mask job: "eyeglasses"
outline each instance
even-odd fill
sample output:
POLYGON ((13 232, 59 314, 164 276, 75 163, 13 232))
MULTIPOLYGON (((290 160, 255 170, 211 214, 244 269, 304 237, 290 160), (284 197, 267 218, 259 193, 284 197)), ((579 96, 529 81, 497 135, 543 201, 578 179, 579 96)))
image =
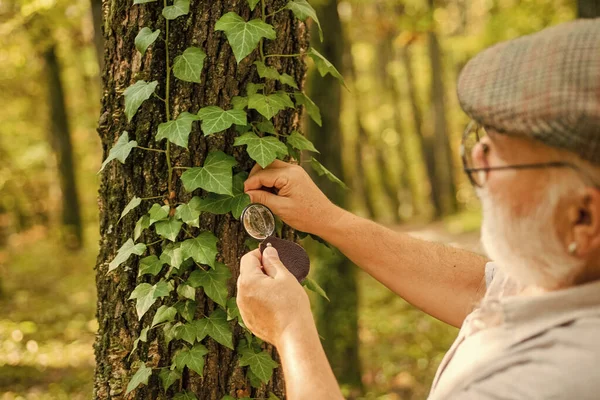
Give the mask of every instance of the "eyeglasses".
MULTIPOLYGON (((477 145, 481 145, 480 142, 487 134, 484 128, 475 121, 471 121, 467 126, 463 134, 461 146, 460 150, 463 163, 463 168, 469 179, 474 186, 481 188, 485 185, 488 171, 498 170, 513 170, 532 169, 555 168, 569 168, 581 174, 590 185, 600 189, 600 185, 594 182, 592 178, 577 166, 568 162, 559 161, 542 163, 526 164, 522 164, 494 167, 474 168, 473 151, 477 145)), ((484 147, 483 152, 487 149, 484 147)))

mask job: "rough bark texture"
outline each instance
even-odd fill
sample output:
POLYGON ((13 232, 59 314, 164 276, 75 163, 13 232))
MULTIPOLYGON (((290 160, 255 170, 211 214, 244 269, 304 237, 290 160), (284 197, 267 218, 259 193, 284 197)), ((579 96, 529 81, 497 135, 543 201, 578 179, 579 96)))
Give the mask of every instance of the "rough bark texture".
MULTIPOLYGON (((166 347, 161 329, 149 330, 147 343, 140 343, 141 348, 128 360, 132 345, 144 326, 148 326, 160 301, 138 322, 134 302, 127 299, 136 285, 144 281, 154 284, 158 279, 137 278, 138 257, 134 256, 111 274, 107 274, 107 265, 114 257, 118 249, 132 234, 136 220, 151 207, 152 202, 144 201, 141 206, 117 224, 120 213, 133 196, 146 197, 164 195, 167 190, 167 168, 164 154, 134 149, 124 165, 114 161, 103 172, 99 195, 100 221, 100 251, 97 261, 98 320, 99 330, 95 346, 96 365, 94 399, 165 399, 173 397, 173 389, 163 394, 156 372, 151 377, 148 386, 141 387, 126 397, 125 389, 132 374, 131 364, 139 358, 154 368, 169 366, 175 350, 181 345, 175 341, 166 347)), ((143 56, 135 49, 134 38, 142 27, 159 28, 164 39, 165 21, 161 16, 162 2, 137 5, 122 1, 105 1, 103 5, 105 56, 104 60, 102 109, 98 131, 102 141, 105 156, 124 129, 142 146, 165 149, 165 142, 154 142, 158 124, 165 121, 165 104, 155 96, 144 102, 132 122, 128 124, 124 111, 123 91, 138 79, 159 80, 157 94, 165 98, 165 44, 159 38, 143 56)), ((191 45, 203 48, 207 55, 200 84, 183 82, 172 77, 170 95, 172 117, 184 111, 197 112, 202 106, 217 105, 228 110, 232 96, 245 95, 246 84, 260 81, 252 63, 256 60, 257 51, 237 65, 224 33, 214 31, 215 22, 227 12, 234 11, 247 20, 260 16, 260 3, 252 14, 246 1, 228 0, 192 0, 189 14, 170 22, 169 51, 171 60, 191 45)), ((279 367, 267 387, 251 389, 243 368, 238 367, 238 355, 209 338, 203 341, 210 353, 205 358, 204 378, 192 372, 184 374, 181 388, 193 391, 200 400, 220 400, 225 393, 235 396, 267 397, 270 391, 284 398, 284 381, 279 367)), ((201 166, 209 151, 221 150, 236 157, 238 164, 234 171, 248 170, 255 164, 248 158, 244 147, 232 147, 236 135, 234 129, 204 138, 195 123, 189 142, 189 151, 177 146, 171 146, 173 164, 179 166, 201 166)), ((230 266, 233 277, 229 283, 229 295, 235 295, 235 283, 239 273, 239 260, 246 250, 243 243, 246 237, 239 222, 230 215, 216 216, 204 213, 200 218, 200 230, 211 230, 219 239, 219 254, 216 259, 230 266)), ((276 15, 273 22, 277 32, 277 40, 265 42, 265 54, 289 54, 303 52, 307 45, 305 26, 286 11, 276 15)), ((305 63, 295 58, 269 58, 271 64, 291 75, 301 84, 305 74, 305 63)), ((295 110, 279 113, 275 120, 277 131, 286 134, 296 127, 299 119, 295 110)), ((176 170, 174 179, 175 201, 183 203, 192 197, 185 192, 178 178, 182 170, 176 170)), ((198 315, 210 313, 216 306, 198 290, 198 315)), ((285 0, 267 1, 267 14, 282 7, 285 0)), ((146 230, 139 241, 149 243, 157 238, 146 230)), ((234 328, 234 347, 243 335, 237 324, 234 328)), ((294 232, 284 226, 283 237, 293 240, 294 232)), ((278 358, 271 346, 265 345, 277 362, 278 358)), ((147 253, 154 254, 160 250, 152 245, 147 253)))
POLYGON ((578 18, 595 18, 600 17, 600 0, 578 0, 577 5, 577 10, 578 18))
MULTIPOLYGON (((318 330, 324 339, 322 343, 339 384, 361 389, 360 361, 358 355, 358 330, 356 268, 347 258, 340 254, 325 258, 327 263, 317 270, 316 279, 330 296, 332 302, 320 301, 315 313, 318 330)), ((310 137, 323 155, 323 163, 335 174, 343 179, 342 155, 340 149, 342 135, 340 123, 341 101, 341 85, 329 75, 325 80, 316 73, 311 77, 310 94, 315 103, 321 107, 322 123, 321 129, 312 122, 310 137)), ((344 43, 342 28, 338 13, 336 0, 329 0, 318 11, 324 29, 325 39, 322 45, 322 54, 337 66, 342 66, 344 43)), ((331 200, 340 206, 345 207, 347 193, 337 185, 324 179, 318 179, 319 185, 331 200)))

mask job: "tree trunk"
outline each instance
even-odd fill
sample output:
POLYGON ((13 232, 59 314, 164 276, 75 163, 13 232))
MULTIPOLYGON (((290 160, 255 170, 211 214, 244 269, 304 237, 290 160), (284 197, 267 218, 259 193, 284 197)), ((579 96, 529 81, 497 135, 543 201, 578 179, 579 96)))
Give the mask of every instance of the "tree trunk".
MULTIPOLYGON (((130 124, 124 114, 123 91, 137 80, 158 81, 157 95, 166 99, 166 55, 170 54, 170 61, 188 47, 194 45, 202 48, 206 54, 200 83, 188 83, 171 77, 169 94, 172 116, 185 111, 195 113, 202 107, 213 105, 229 110, 233 96, 245 94, 246 84, 259 81, 253 62, 258 58, 256 51, 237 64, 224 32, 215 32, 215 22, 227 12, 237 12, 245 21, 260 17, 260 5, 251 13, 247 1, 227 0, 201 0, 191 2, 189 13, 169 22, 169 52, 165 52, 165 42, 159 38, 142 57, 135 47, 134 39, 142 27, 160 29, 163 40, 166 29, 165 19, 161 15, 162 3, 135 4, 104 1, 104 15, 109 16, 104 25, 105 60, 102 107, 98 131, 102 141, 105 155, 125 129, 142 147, 164 149, 164 144, 154 140, 158 125, 166 120, 165 103, 157 97, 152 97, 144 102, 130 124)), ((96 366, 94 392, 94 399, 124 399, 127 384, 132 374, 132 364, 138 357, 154 369, 170 367, 173 353, 184 345, 176 339, 166 346, 162 329, 149 330, 147 343, 139 343, 140 350, 128 359, 134 339, 138 338, 143 326, 150 326, 150 314, 138 321, 134 301, 127 300, 137 283, 150 280, 137 277, 138 257, 107 275, 107 264, 114 258, 118 248, 131 237, 136 220, 151 207, 146 201, 119 222, 119 216, 132 197, 167 196, 167 177, 166 157, 161 153, 134 149, 124 165, 113 161, 103 172, 99 194, 101 249, 97 260, 98 321, 99 329, 95 345, 96 366)), ((205 358, 203 377, 193 372, 184 374, 178 389, 191 391, 201 400, 219 400, 225 395, 265 398, 272 392, 283 398, 284 384, 281 368, 277 368, 268 384, 256 389, 251 388, 243 368, 239 367, 237 353, 208 338, 202 341, 209 351, 205 358)), ((201 166, 208 152, 219 150, 236 157, 237 164, 233 172, 248 171, 254 164, 243 147, 233 147, 235 129, 205 137, 200 133, 199 124, 194 124, 189 141, 189 151, 177 146, 171 146, 170 159, 174 166, 201 166)), ((213 232, 219 239, 217 261, 227 264, 233 276, 228 282, 229 296, 235 295, 236 280, 239 275, 239 260, 247 250, 244 245, 246 237, 240 223, 229 214, 219 215, 204 213, 200 216, 200 230, 213 232)), ((291 54, 305 52, 307 45, 306 26, 286 11, 277 14, 272 22, 277 32, 277 40, 265 42, 265 54, 291 54)), ((139 386, 127 399, 171 399, 175 393, 173 386, 164 394, 156 373, 152 373, 147 386, 139 386)), ((304 62, 297 58, 267 58, 282 72, 290 74, 302 88, 306 68, 304 62)), ((296 129, 299 117, 294 109, 279 112, 274 122, 277 132, 285 135, 296 129)), ((181 170, 177 169, 173 181, 174 202, 187 202, 191 196, 183 188, 179 179, 181 170)), ((196 315, 209 313, 218 307, 199 290, 196 296, 197 304, 196 315)), ((284 7, 286 0, 268 1, 267 14, 284 7)), ((234 347, 243 336, 242 330, 232 322, 234 347)), ((281 236, 293 240, 296 234, 284 225, 281 236)), ((148 233, 141 236, 147 244, 157 238, 148 233)), ((264 348, 278 358, 272 345, 263 344, 264 348)), ((156 253, 155 247, 149 245, 150 253, 156 253)), ((156 284, 156 277, 149 281, 156 284)))
POLYGON ((96 52, 99 67, 100 75, 102 75, 104 64, 104 40, 102 30, 102 24, 103 20, 102 11, 102 0, 91 0, 91 10, 94 29, 94 44, 96 52))
MULTIPOLYGON (((323 338, 323 346, 340 385, 346 385, 362 391, 360 364, 358 353, 358 318, 357 309, 358 303, 356 279, 356 267, 345 257, 339 253, 332 256, 328 249, 320 249, 330 255, 322 266, 316 270, 316 279, 331 299, 331 303, 320 299, 315 315, 319 332, 323 338)), ((311 78, 310 89, 312 100, 321 107, 322 123, 321 129, 311 122, 310 128, 311 138, 317 148, 322 151, 324 164, 337 176, 343 176, 342 154, 340 150, 342 135, 340 123, 341 103, 341 87, 337 81, 330 77, 324 81, 315 72, 311 78)), ((336 0, 329 0, 320 9, 320 18, 323 24, 325 38, 322 44, 322 54, 335 65, 342 65, 343 59, 344 40, 341 23, 338 13, 336 0)), ((337 185, 324 179, 319 179, 319 185, 327 196, 334 202, 343 207, 347 204, 346 199, 347 193, 337 185)))
POLYGON ((56 156, 62 195, 62 222, 64 229, 64 240, 67 247, 76 249, 82 246, 82 227, 76 183, 75 170, 68 118, 66 110, 64 94, 60 73, 60 66, 56 55, 54 46, 50 45, 42 54, 45 60, 48 86, 48 101, 50 112, 51 127, 50 132, 51 136, 50 140, 56 156))
POLYGON ((578 18, 595 18, 600 17, 600 0, 578 0, 577 5, 577 12, 578 18))

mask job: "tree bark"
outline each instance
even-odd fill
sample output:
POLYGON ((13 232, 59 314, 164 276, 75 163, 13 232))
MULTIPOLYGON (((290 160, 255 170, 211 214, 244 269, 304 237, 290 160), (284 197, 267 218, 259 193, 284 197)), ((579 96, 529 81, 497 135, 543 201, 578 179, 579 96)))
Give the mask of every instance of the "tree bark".
MULTIPOLYGON (((120 213, 133 196, 146 197, 167 195, 167 170, 165 154, 134 149, 124 165, 113 160, 103 172, 99 193, 100 223, 100 251, 97 260, 97 315, 99 330, 95 345, 96 366, 94 392, 94 399, 122 399, 132 373, 131 366, 139 353, 151 368, 169 367, 173 353, 181 346, 176 340, 165 346, 162 330, 149 330, 147 343, 140 343, 141 349, 128 361, 128 355, 143 326, 150 326, 152 311, 138 322, 134 302, 127 300, 135 286, 142 281, 156 283, 156 278, 137 278, 137 256, 107 275, 107 264, 114 258, 118 248, 132 235, 136 220, 150 208, 151 203, 145 202, 118 223, 120 213)), ((105 61, 102 106, 98 129, 105 155, 125 129, 140 146, 164 149, 164 143, 153 141, 158 125, 166 119, 164 102, 156 97, 145 100, 130 124, 124 113, 123 91, 137 80, 158 81, 157 95, 165 99, 166 54, 164 41, 158 39, 143 56, 135 49, 134 39, 141 28, 161 29, 162 39, 165 32, 165 20, 161 17, 162 3, 136 5, 107 1, 102 4, 107 18, 104 23, 105 61)), ((207 56, 205 61, 200 84, 180 81, 172 77, 169 96, 173 117, 184 111, 195 113, 202 107, 214 105, 230 110, 232 97, 245 94, 246 84, 259 81, 253 62, 257 59, 257 51, 237 64, 225 35, 215 31, 215 22, 228 11, 237 12, 243 19, 260 18, 260 4, 252 14, 246 1, 228 0, 200 0, 191 2, 189 14, 170 21, 169 50, 172 66, 173 58, 192 45, 203 48, 207 56)), ((258 389, 251 388, 236 353, 207 338, 203 343, 210 352, 206 355, 203 378, 193 372, 183 376, 180 389, 192 391, 201 400, 220 400, 225 394, 265 398, 271 391, 283 399, 284 385, 281 369, 276 368, 270 383, 258 389)), ((236 129, 204 138, 196 123, 189 139, 189 151, 177 146, 171 146, 171 161, 176 166, 201 166, 209 151, 221 150, 234 156, 238 162, 233 172, 249 171, 254 164, 243 147, 233 147, 236 129)), ((216 259, 228 265, 233 275, 228 284, 230 297, 235 295, 235 283, 239 274, 239 260, 246 251, 244 244, 246 237, 240 223, 229 214, 217 215, 203 213, 200 218, 200 230, 213 232, 219 239, 219 254, 216 259)), ((272 22, 277 32, 276 41, 265 41, 265 54, 291 54, 305 52, 307 45, 305 25, 294 18, 289 11, 276 14, 272 22)), ((294 77, 301 89, 306 70, 303 60, 290 58, 268 58, 274 66, 294 77)), ((165 399, 173 397, 173 388, 164 394, 154 372, 147 386, 138 387, 127 399, 165 399)), ((289 109, 276 116, 274 123, 278 133, 288 134, 297 127, 299 116, 295 110, 289 109)), ((175 170, 173 182, 176 201, 185 202, 192 197, 184 191, 179 178, 181 170, 175 170)), ((199 290, 197 315, 210 313, 217 306, 199 290)), ((285 0, 268 1, 267 14, 285 6, 285 0)), ((296 234, 285 225, 281 236, 293 240, 296 234)), ((238 325, 233 327, 235 347, 243 333, 238 325)), ((149 232, 141 236, 147 244, 155 239, 149 232)), ((265 347, 278 362, 275 349, 265 343, 265 347)), ((150 311, 161 304, 159 300, 150 311)))
POLYGON ((600 0, 578 0, 577 5, 577 12, 578 18, 595 18, 600 17, 600 0))
MULTIPOLYGON (((323 346, 340 385, 348 385, 362 392, 360 365, 358 354, 358 329, 356 268, 347 258, 340 254, 328 257, 326 264, 317 269, 316 279, 331 299, 330 303, 321 298, 314 314, 319 332, 324 337, 323 346)), ((344 180, 341 147, 342 135, 340 123, 341 103, 341 85, 331 77, 324 80, 315 72, 310 79, 310 95, 317 105, 321 106, 322 122, 321 129, 312 122, 310 126, 311 138, 318 149, 322 152, 324 164, 335 174, 344 180)), ((343 62, 344 39, 341 22, 338 13, 336 0, 328 0, 319 10, 320 19, 323 25, 325 37, 322 47, 322 54, 336 66, 341 66, 343 62)), ((343 207, 347 204, 346 197, 348 193, 332 182, 315 177, 325 194, 334 202, 343 207)))
POLYGON ((67 247, 76 249, 81 247, 83 238, 82 227, 76 181, 75 170, 69 124, 65 103, 64 92, 60 72, 60 66, 55 51, 55 45, 51 45, 43 51, 43 57, 45 61, 48 87, 48 100, 51 124, 50 133, 50 140, 56 156, 62 197, 62 209, 63 239, 67 247))

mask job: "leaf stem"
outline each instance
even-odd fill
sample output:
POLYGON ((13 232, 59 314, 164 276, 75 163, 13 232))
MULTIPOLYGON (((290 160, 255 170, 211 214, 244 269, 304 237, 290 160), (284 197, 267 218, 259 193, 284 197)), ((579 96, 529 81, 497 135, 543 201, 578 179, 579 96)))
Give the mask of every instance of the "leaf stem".
POLYGON ((175 166, 171 168, 174 169, 181 169, 186 170, 191 168, 192 167, 179 166, 175 166))
POLYGON ((295 54, 273 54, 265 55, 264 57, 265 59, 271 57, 298 57, 303 55, 303 53, 297 53, 295 54))
POLYGON ((155 92, 153 92, 153 95, 159 99, 164 102, 165 102, 167 101, 155 92))
POLYGON ((165 196, 152 196, 154 197, 150 197, 140 198, 140 200, 151 200, 163 198, 165 196))
POLYGON ((151 246, 159 243, 163 241, 163 239, 160 239, 156 241, 148 244, 145 245, 147 246, 151 246))
POLYGON ((265 16, 265 19, 271 17, 272 17, 282 11, 286 9, 286 6, 285 6, 281 8, 272 13, 265 16))
POLYGON ((149 148, 141 146, 136 146, 137 148, 148 151, 151 151, 164 153, 165 151, 166 150, 158 149, 149 148))
MULTIPOLYGON (((165 44, 166 66, 167 73, 166 78, 166 82, 165 105, 167 121, 171 121, 170 112, 169 98, 170 92, 170 76, 171 70, 169 54, 169 21, 170 20, 166 19, 165 34, 165 44)), ((166 158, 168 170, 168 192, 170 197, 172 191, 172 180, 173 170, 171 162, 170 153, 170 143, 167 139, 166 150, 166 158)), ((163 0, 164 7, 167 7, 167 0, 163 0)))

